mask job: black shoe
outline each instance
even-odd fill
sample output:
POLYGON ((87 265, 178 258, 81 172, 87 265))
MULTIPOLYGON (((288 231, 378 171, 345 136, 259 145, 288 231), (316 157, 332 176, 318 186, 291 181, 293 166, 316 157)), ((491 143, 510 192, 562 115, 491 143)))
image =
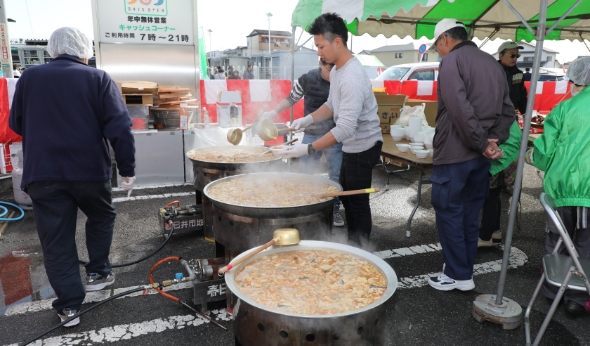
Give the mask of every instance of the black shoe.
POLYGON ((566 308, 566 313, 568 313, 572 315, 585 315, 590 313, 590 312, 586 310, 584 306, 580 305, 572 300, 570 300, 566 305, 565 310, 566 308))

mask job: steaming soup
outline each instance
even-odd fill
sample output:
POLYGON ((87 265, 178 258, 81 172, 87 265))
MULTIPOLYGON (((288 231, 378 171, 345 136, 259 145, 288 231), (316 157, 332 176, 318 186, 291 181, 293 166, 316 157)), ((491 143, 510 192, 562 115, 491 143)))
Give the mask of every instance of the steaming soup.
POLYGON ((230 163, 262 162, 277 159, 270 153, 262 154, 263 152, 268 151, 268 148, 262 147, 241 147, 237 146, 235 147, 222 147, 203 150, 197 149, 193 149, 187 153, 188 157, 195 160, 207 162, 230 163))
POLYGON ((240 291, 253 301, 273 309, 288 313, 313 315, 336 314, 359 309, 371 304, 377 300, 385 293, 387 286, 387 280, 377 267, 368 261, 356 256, 340 252, 324 250, 297 250, 264 256, 250 263, 236 273, 235 282, 240 291))
POLYGON ((335 187, 326 183, 310 179, 300 178, 289 178, 281 177, 280 174, 275 177, 270 177, 266 175, 263 177, 250 177, 246 176, 222 182, 215 185, 208 189, 208 194, 213 198, 218 201, 230 204, 243 206, 266 207, 288 207, 318 203, 329 199, 333 197, 325 198, 319 197, 316 195, 324 193, 338 192, 339 190, 335 187))

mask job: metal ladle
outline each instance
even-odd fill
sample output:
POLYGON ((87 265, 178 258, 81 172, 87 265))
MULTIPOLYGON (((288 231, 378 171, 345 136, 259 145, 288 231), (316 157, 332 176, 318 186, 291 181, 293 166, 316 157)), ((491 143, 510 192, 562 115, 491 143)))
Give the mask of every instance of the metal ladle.
POLYGON ((271 246, 276 244, 281 246, 288 245, 296 245, 300 243, 300 238, 298 230, 293 228, 284 228, 282 229, 278 229, 273 232, 273 239, 267 243, 257 248, 253 251, 247 255, 237 260, 232 261, 226 266, 218 270, 218 274, 221 275, 230 270, 237 265, 247 260, 252 257, 271 246))

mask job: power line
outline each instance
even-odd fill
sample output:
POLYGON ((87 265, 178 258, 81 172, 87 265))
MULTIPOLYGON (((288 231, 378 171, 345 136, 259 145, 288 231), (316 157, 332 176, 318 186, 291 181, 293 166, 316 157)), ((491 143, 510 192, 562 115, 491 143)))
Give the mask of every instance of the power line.
POLYGON ((28 4, 27 0, 25 0, 25 3, 28 16, 28 19, 31 31, 33 37, 31 38, 35 38, 34 35, 35 37, 32 25, 31 18, 28 6, 28 4))

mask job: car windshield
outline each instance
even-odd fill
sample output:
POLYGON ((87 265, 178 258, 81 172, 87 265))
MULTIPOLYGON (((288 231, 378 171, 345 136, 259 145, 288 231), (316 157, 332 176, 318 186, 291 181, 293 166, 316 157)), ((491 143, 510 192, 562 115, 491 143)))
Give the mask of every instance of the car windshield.
POLYGON ((410 69, 409 67, 390 67, 377 77, 376 80, 401 80, 406 74, 410 69))

